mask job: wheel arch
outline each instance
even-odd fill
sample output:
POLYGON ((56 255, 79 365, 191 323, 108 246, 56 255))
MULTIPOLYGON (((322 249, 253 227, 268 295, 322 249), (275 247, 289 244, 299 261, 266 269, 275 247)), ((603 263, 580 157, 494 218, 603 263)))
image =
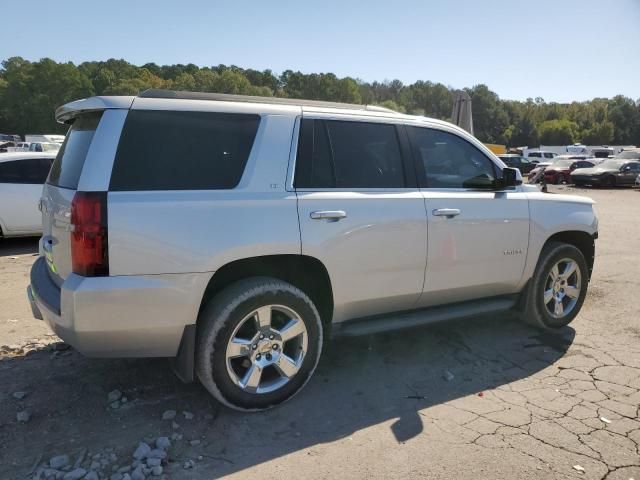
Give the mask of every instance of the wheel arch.
POLYGON ((314 257, 305 255, 287 254, 280 254, 245 258, 229 262, 217 270, 211 278, 204 292, 200 307, 200 312, 208 301, 227 286, 243 279, 258 276, 264 276, 276 278, 292 284, 307 294, 316 306, 320 315, 323 325, 330 325, 333 315, 333 294, 331 282, 327 269, 321 261, 314 257))
POLYGON ((576 230, 558 232, 550 236, 544 243, 543 248, 547 246, 551 242, 559 242, 573 245, 581 251, 586 261, 589 271, 589 279, 591 276, 595 259, 595 241, 596 235, 589 234, 588 232, 576 230))

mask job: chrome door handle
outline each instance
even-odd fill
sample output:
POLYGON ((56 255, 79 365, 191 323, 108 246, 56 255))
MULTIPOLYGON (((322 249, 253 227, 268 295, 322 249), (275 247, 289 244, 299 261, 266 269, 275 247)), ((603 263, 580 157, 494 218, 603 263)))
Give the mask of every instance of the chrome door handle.
POLYGON ((334 211, 315 211, 310 213, 310 218, 316 220, 320 220, 324 219, 326 220, 337 221, 341 219, 346 218, 347 215, 345 211, 339 210, 334 211))
POLYGON ((448 218, 452 218, 460 214, 462 212, 458 209, 450 208, 442 208, 440 209, 434 209, 431 213, 435 216, 444 216, 448 218))

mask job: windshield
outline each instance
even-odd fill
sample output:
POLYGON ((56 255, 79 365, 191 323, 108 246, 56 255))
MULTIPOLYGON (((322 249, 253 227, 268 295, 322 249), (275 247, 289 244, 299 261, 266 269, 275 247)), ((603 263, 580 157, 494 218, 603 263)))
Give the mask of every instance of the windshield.
POLYGON ((630 151, 625 151, 621 152, 613 157, 615 159, 640 159, 640 150, 628 150, 630 151))
POLYGON ((599 166, 599 168, 606 169, 619 169, 625 162, 625 160, 615 159, 609 159, 602 162, 599 166))

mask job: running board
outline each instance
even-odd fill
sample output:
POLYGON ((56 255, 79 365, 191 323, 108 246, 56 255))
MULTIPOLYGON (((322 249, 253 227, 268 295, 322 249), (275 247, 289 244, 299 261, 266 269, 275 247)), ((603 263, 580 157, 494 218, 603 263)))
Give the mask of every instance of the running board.
POLYGON ((458 319, 505 312, 511 309, 517 304, 518 295, 511 295, 507 297, 495 297, 442 306, 432 307, 425 309, 379 316, 362 318, 332 325, 332 337, 350 337, 374 334, 383 332, 417 327, 448 320, 458 319))

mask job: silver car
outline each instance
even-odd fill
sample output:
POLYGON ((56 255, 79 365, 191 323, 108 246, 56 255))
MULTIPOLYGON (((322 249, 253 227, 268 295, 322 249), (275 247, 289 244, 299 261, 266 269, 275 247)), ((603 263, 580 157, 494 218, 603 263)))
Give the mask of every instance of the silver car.
POLYGON ((57 120, 71 126, 44 187, 41 202, 44 233, 28 292, 35 317, 43 319, 58 335, 85 355, 119 357, 169 357, 182 380, 199 379, 214 397, 227 406, 244 411, 270 408, 292 397, 309 381, 319 360, 325 337, 367 334, 450 319, 515 310, 535 326, 555 331, 571 322, 582 306, 593 264, 598 224, 589 198, 543 194, 534 186, 522 185, 520 173, 507 167, 476 138, 450 123, 400 114, 380 107, 294 100, 149 90, 136 97, 96 97, 65 104, 56 111, 57 120))

